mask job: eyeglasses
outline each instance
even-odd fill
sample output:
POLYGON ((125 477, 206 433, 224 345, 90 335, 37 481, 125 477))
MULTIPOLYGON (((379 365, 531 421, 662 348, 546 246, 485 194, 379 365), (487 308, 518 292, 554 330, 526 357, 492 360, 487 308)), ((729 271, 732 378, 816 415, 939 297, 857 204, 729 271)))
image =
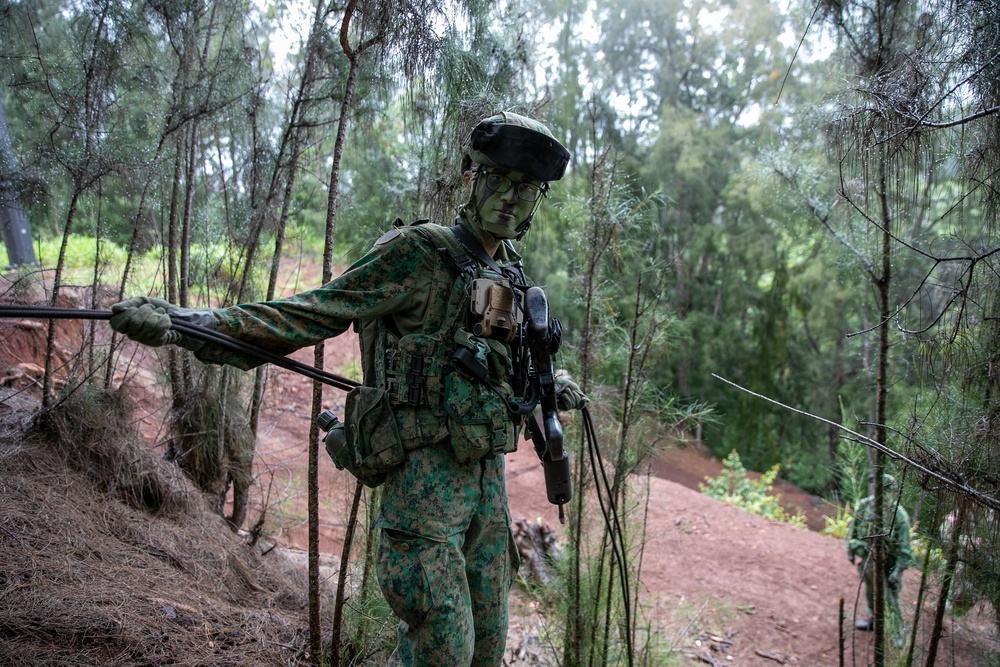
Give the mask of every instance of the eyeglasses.
MULTIPOLYGON (((521 181, 516 184, 516 193, 519 199, 530 202, 536 201, 544 194, 547 189, 547 183, 540 186, 533 183, 521 181)), ((511 187, 515 185, 512 180, 505 175, 494 172, 489 172, 485 174, 486 179, 485 182, 487 188, 496 193, 504 193, 510 190, 511 187)))

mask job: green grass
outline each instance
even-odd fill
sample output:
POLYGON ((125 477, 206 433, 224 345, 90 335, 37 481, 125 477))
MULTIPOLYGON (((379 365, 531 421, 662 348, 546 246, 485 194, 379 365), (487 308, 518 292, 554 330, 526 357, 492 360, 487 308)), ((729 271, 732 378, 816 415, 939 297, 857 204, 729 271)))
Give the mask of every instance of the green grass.
MULTIPOLYGON (((96 265, 99 284, 114 288, 120 286, 127 261, 127 249, 107 240, 102 241, 99 250, 95 238, 75 234, 68 237, 62 276, 62 285, 89 285, 93 283, 96 265)), ((190 285, 196 303, 209 303, 213 295, 222 293, 226 287, 236 284, 244 269, 243 248, 235 244, 222 242, 209 245, 195 245, 191 247, 189 259, 190 285)), ((156 247, 143 253, 134 253, 125 290, 127 295, 144 294, 162 296, 164 292, 166 248, 156 247)), ((61 236, 38 240, 35 244, 35 253, 43 271, 50 277, 58 261, 62 241, 61 236)), ((261 246, 269 251, 257 257, 250 282, 259 294, 264 294, 270 263, 270 244, 266 243, 261 246)), ((321 252, 311 246, 307 248, 290 248, 287 252, 320 257, 321 252)), ((0 266, 7 266, 8 258, 5 248, 0 247, 0 266)), ((296 275, 282 276, 283 282, 297 282, 297 268, 296 275)))

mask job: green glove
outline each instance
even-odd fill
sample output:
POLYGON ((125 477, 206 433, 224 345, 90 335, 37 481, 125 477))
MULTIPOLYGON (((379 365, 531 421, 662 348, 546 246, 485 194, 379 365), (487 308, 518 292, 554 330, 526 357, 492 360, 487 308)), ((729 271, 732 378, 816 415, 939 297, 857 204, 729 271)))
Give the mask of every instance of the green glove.
POLYGON ((167 301, 153 297, 139 296, 113 305, 111 308, 113 315, 109 323, 114 330, 141 344, 154 347, 170 344, 179 345, 194 352, 203 346, 204 342, 185 336, 177 331, 171 329, 170 312, 182 312, 167 301))
POLYGON ((895 589, 899 586, 902 576, 902 571, 898 568, 894 568, 891 572, 888 577, 888 584, 890 588, 895 589))
POLYGON ((590 401, 567 371, 563 369, 559 369, 555 373, 556 397, 558 411, 578 410, 583 409, 590 401))

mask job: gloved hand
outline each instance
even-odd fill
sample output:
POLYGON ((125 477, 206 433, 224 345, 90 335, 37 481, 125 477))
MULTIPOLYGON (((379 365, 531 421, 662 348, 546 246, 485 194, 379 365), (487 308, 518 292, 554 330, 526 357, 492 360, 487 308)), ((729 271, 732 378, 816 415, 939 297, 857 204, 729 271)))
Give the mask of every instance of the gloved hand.
POLYGON ((180 334, 170 330, 171 321, 167 311, 174 307, 165 300, 151 297, 139 296, 113 305, 111 308, 113 315, 109 323, 114 330, 141 344, 155 347, 175 343, 180 334))
POLYGON ((178 345, 195 352, 203 345, 203 341, 191 338, 171 329, 170 312, 182 312, 167 301, 155 297, 139 296, 113 305, 111 308, 113 315, 109 323, 114 330, 141 344, 154 347, 170 344, 178 345))
POLYGON ((852 565, 855 564, 856 558, 855 554, 849 552, 847 556, 849 561, 852 565))
POLYGON ((555 371, 555 382, 557 407, 559 411, 579 410, 585 407, 591 401, 581 390, 579 386, 565 369, 560 369, 555 371))
POLYGON ((902 577, 902 570, 899 568, 894 568, 890 573, 887 578, 887 582, 890 588, 895 589, 899 587, 902 577))

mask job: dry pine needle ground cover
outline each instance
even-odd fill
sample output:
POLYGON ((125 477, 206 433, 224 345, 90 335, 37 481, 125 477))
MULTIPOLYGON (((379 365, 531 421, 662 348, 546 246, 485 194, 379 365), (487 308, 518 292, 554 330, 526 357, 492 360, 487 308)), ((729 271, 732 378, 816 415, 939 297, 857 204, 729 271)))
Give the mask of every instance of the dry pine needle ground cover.
POLYGON ((301 568, 283 560, 278 551, 268 558, 229 530, 175 466, 151 456, 133 427, 131 409, 117 393, 83 395, 82 391, 44 418, 25 425, 23 411, 0 411, 0 665, 299 665, 307 646, 306 582, 301 568))

